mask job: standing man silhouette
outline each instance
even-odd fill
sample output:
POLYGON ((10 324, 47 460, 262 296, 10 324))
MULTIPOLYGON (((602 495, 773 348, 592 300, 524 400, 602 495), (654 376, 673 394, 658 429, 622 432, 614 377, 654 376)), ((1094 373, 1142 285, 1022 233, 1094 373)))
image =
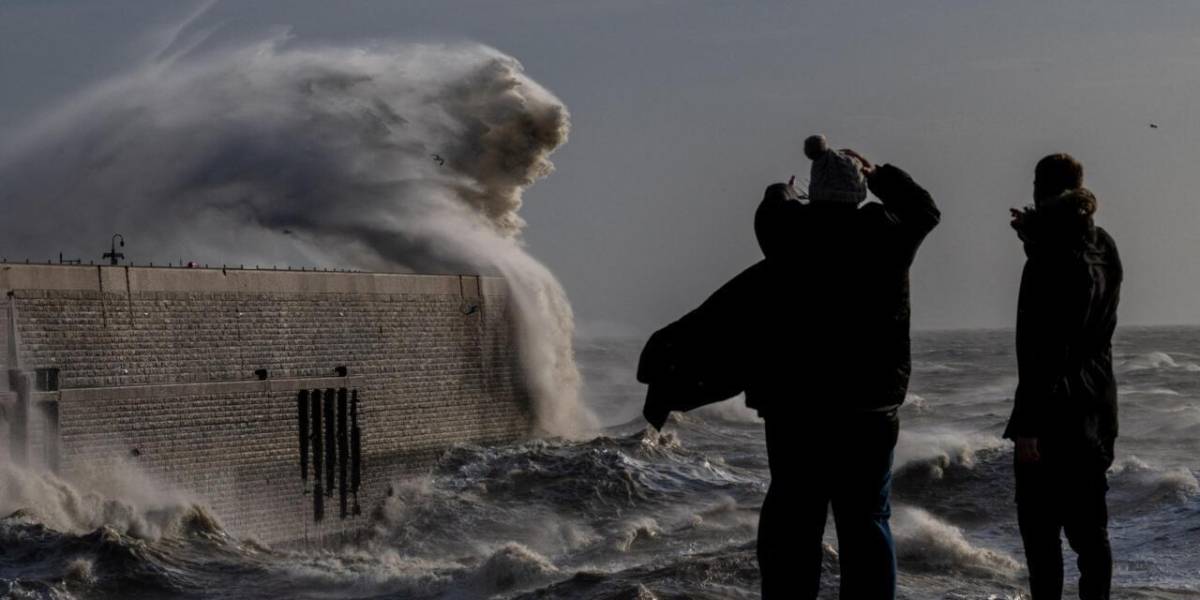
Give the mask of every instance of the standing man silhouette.
POLYGON ((1063 559, 1060 536, 1063 532, 1078 556, 1080 599, 1106 600, 1110 597, 1112 557, 1107 528, 1106 473, 1114 458, 1114 443, 1117 436, 1117 389, 1114 379, 1111 347, 1123 270, 1113 238, 1092 221, 1098 204, 1093 194, 1082 187, 1084 170, 1078 161, 1063 153, 1044 157, 1035 167, 1034 207, 1012 211, 1013 225, 1024 245, 1027 258, 1020 286, 1016 337, 1019 377, 1012 414, 1004 436, 1015 441, 1015 478, 1019 528, 1024 543, 1033 600, 1059 600, 1063 592, 1063 559))

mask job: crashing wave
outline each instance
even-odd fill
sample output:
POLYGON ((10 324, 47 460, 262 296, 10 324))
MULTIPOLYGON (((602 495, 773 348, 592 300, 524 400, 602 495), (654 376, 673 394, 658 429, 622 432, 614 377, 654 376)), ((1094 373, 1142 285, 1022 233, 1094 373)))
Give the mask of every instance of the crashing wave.
POLYGON ((627 552, 638 542, 654 538, 660 535, 662 531, 657 521, 649 517, 639 517, 624 524, 620 530, 614 538, 614 547, 621 552, 627 552))
POLYGON ((0 514, 44 525, 56 531, 79 534, 105 528, 124 536, 154 541, 166 536, 217 535, 224 533, 219 520, 201 504, 150 479, 131 465, 117 464, 91 477, 81 476, 77 481, 68 481, 48 472, 23 468, 10 463, 0 464, 0 514))
POLYGON ((910 507, 901 507, 896 510, 892 523, 896 539, 898 561, 906 568, 921 571, 949 570, 968 574, 1009 576, 1019 571, 1020 565, 1011 557, 1001 552, 976 546, 967 539, 961 529, 940 520, 922 509, 910 507))
POLYGON ((1119 372, 1131 372, 1151 370, 1181 370, 1189 372, 1200 372, 1200 364, 1189 362, 1180 363, 1170 354, 1160 351, 1153 351, 1119 359, 1116 367, 1119 372))
POLYGON ((503 592, 545 581, 559 574, 559 569, 541 555, 520 544, 511 543, 503 546, 494 552, 477 571, 472 579, 472 583, 481 591, 487 593, 503 592))
POLYGON ((176 53, 95 85, 0 140, 0 187, 7 198, 5 219, 22 225, 5 231, 10 247, 35 252, 50 240, 72 255, 86 254, 83 244, 109 237, 114 229, 138 231, 149 258, 191 256, 200 262, 262 264, 336 264, 365 270, 503 274, 517 307, 519 347, 540 433, 579 437, 591 431, 595 418, 579 399, 580 382, 572 347, 574 320, 566 293, 550 271, 523 249, 520 209, 524 190, 553 170, 549 155, 568 138, 569 113, 560 100, 525 74, 517 59, 478 44, 364 44, 321 47, 303 45, 285 32, 244 44, 176 53))
POLYGON ((913 432, 901 429, 895 452, 895 471, 898 478, 933 480, 942 479, 949 472, 956 470, 972 470, 975 466, 978 452, 986 450, 993 450, 1005 447, 1004 441, 992 435, 963 433, 958 431, 923 432, 913 432))
POLYGON ((1181 502, 1200 494, 1200 482, 1192 471, 1185 467, 1157 468, 1140 459, 1136 456, 1131 455, 1119 459, 1110 470, 1110 486, 1119 501, 1132 504, 1141 504, 1155 502, 1181 502))

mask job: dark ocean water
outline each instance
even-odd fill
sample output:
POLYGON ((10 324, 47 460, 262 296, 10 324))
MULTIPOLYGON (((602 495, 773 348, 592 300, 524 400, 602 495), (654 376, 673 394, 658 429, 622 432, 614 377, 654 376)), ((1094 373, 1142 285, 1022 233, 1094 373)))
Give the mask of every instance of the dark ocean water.
MULTIPOLYGON (((759 585, 753 547, 758 511, 768 482, 761 424, 737 399, 673 419, 663 434, 647 432, 638 417, 644 388, 632 379, 641 339, 589 339, 577 344, 588 400, 607 425, 602 435, 587 441, 538 440, 500 447, 453 448, 427 476, 400 482, 370 536, 354 546, 317 552, 271 549, 229 536, 202 506, 139 483, 135 475, 112 478, 122 485, 99 491, 0 466, 0 538, 0 598, 284 598, 547 599, 756 598, 759 585)), ((1025 577, 1012 500, 1011 446, 999 439, 1016 382, 1010 331, 918 333, 914 342, 914 378, 897 451, 893 527, 898 539, 902 598, 1021 598, 1025 577)), ((1121 436, 1110 482, 1111 531, 1116 555, 1116 598, 1200 598, 1200 328, 1122 329, 1115 349, 1121 389, 1121 436)), ((825 597, 837 598, 836 539, 827 534, 825 597)))

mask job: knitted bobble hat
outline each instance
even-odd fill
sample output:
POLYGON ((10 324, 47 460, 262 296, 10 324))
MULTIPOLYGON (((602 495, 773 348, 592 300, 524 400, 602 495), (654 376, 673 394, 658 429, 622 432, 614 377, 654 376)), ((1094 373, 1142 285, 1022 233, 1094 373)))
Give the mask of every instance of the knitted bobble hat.
POLYGON ((857 205, 867 198, 867 185, 858 160, 844 153, 830 149, 827 139, 822 135, 813 135, 806 139, 804 145, 804 153, 812 162, 809 187, 809 198, 814 202, 833 202, 857 205))

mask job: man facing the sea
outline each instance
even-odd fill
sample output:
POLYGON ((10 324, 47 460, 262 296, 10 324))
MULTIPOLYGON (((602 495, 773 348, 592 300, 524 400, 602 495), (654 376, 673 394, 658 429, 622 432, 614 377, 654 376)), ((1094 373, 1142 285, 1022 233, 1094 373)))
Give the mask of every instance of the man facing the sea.
POLYGON ((746 390, 747 404, 764 418, 771 483, 759 518, 758 555, 765 600, 816 598, 819 591, 823 553, 822 537, 831 504, 838 533, 842 599, 885 600, 895 597, 896 573, 895 552, 889 525, 892 458, 898 432, 897 409, 905 400, 911 368, 909 270, 920 244, 941 218, 931 196, 906 173, 893 165, 875 166, 856 152, 830 150, 823 137, 813 136, 804 151, 814 163, 808 203, 796 199, 783 184, 770 185, 755 217, 755 228, 771 283, 754 299, 760 336, 746 390), (867 186, 880 201, 868 201, 867 186))
POLYGON ((1078 555, 1080 599, 1106 600, 1110 597, 1112 557, 1107 528, 1106 471, 1113 461, 1117 428, 1117 388, 1114 380, 1111 345, 1123 272, 1115 241, 1092 221, 1098 204, 1094 195, 1083 187, 1083 169, 1079 162, 1065 153, 1044 157, 1035 167, 1034 208, 1013 211, 1013 225, 1024 245, 1027 258, 1020 285, 1016 338, 1019 378, 1013 410, 1004 436, 1015 441, 1015 478, 1019 528, 1024 543, 1033 600, 1059 600, 1063 593, 1063 559, 1060 536, 1062 532, 1078 555))

